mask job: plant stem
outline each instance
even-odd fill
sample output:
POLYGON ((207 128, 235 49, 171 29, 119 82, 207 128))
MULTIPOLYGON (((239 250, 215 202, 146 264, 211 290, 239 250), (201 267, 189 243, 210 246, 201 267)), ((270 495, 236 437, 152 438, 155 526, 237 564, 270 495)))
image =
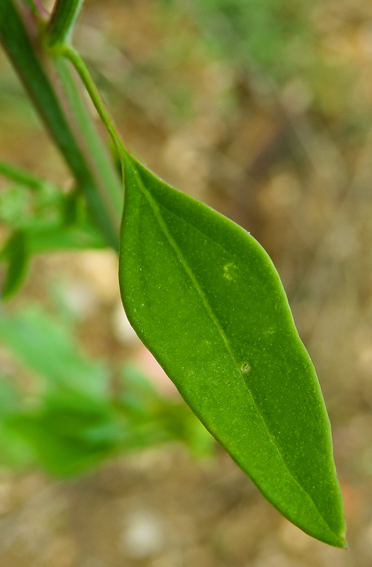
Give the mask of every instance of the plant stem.
POLYGON ((69 45, 64 45, 59 47, 57 53, 69 60, 74 67, 83 83, 101 119, 110 135, 119 155, 119 157, 128 152, 124 145, 122 140, 116 129, 110 116, 106 109, 100 94, 94 82, 86 65, 81 57, 73 47, 69 45))
POLYGON ((24 169, 9 163, 0 160, 0 175, 17 182, 30 188, 30 189, 39 190, 47 184, 51 183, 47 180, 42 179, 34 175, 28 171, 24 169))
MULTIPOLYGON (((72 105, 63 90, 63 79, 57 76, 58 72, 55 61, 47 57, 38 39, 38 23, 24 3, 21 7, 27 12, 21 16, 12 0, 0 0, 0 40, 49 131, 63 155, 75 178, 77 187, 84 194, 91 218, 99 228, 110 246, 118 249, 119 230, 121 213, 122 188, 119 179, 115 174, 113 165, 101 143, 99 155, 92 155, 92 147, 91 140, 93 128, 89 134, 85 131, 80 131, 79 124, 87 120, 87 114, 76 117, 74 113, 79 114, 78 104, 72 105), (105 168, 99 171, 93 165, 105 159, 105 168), (110 175, 105 174, 110 169, 110 175)), ((94 131, 94 138, 98 139, 98 133, 94 131)))
POLYGON ((84 0, 57 0, 53 10, 51 18, 47 30, 47 42, 50 47, 63 44, 68 41, 74 25, 82 6, 84 0))
POLYGON ((121 212, 123 205, 123 193, 122 186, 118 184, 118 175, 116 170, 107 159, 107 152, 101 138, 98 134, 86 105, 82 98, 81 93, 71 72, 70 66, 68 61, 62 57, 56 57, 55 62, 59 75, 62 81, 64 91, 74 115, 79 130, 83 136, 91 168, 99 182, 105 189, 102 193, 102 198, 108 211, 113 218, 118 217, 121 212))

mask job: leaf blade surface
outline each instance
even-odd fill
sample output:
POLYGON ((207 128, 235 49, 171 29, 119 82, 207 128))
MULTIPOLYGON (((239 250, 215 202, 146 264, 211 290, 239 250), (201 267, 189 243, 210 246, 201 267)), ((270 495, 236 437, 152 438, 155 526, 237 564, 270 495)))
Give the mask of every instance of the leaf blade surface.
POLYGON ((168 186, 127 154, 125 161, 125 200, 120 257, 120 281, 124 306, 132 326, 175 384, 184 398, 205 425, 227 450, 235 461, 250 477, 269 501, 290 520, 310 535, 337 547, 345 547, 342 502, 334 467, 329 422, 313 365, 298 335, 279 276, 266 252, 246 231, 204 205, 168 186))

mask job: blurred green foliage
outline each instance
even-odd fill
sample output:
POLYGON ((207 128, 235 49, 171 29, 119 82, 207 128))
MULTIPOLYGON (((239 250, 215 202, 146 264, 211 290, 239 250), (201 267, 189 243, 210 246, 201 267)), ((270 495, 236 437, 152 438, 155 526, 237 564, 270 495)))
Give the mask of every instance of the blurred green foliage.
POLYGON ((182 441, 196 453, 210 452, 213 439, 183 402, 165 399, 150 382, 132 365, 121 365, 114 370, 106 363, 92 359, 81 353, 76 336, 70 324, 54 319, 39 307, 29 307, 13 314, 2 312, 0 319, 0 341, 27 371, 32 373, 31 386, 21 388, 16 376, 10 372, 0 377, 0 465, 27 466, 38 463, 53 475, 66 476, 80 474, 109 457, 172 441, 182 441))
MULTIPOLYGON (((0 374, 0 464, 19 467, 31 466, 37 463, 53 475, 66 476, 80 474, 110 457, 171 441, 182 441, 197 453, 209 452, 212 446, 212 438, 184 403, 165 399, 148 380, 133 366, 123 364, 114 370, 109 364, 91 359, 80 352, 79 340, 68 317, 52 317, 40 307, 27 307, 11 313, 3 307, 0 313, 0 342, 33 377, 33 394, 29 394, 13 373, 0 374), (113 373, 117 384, 112 387, 113 373)), ((23 283, 31 255, 55 250, 101 248, 105 244, 100 234, 88 218, 83 200, 77 191, 66 193, 52 183, 40 182, 37 187, 29 187, 19 183, 10 185, 0 192, 0 224, 8 230, 9 234, 0 253, 0 260, 6 268, 2 289, 2 298, 6 299, 15 293, 23 283)))
POLYGON ((4 299, 8 298, 18 290, 25 278, 29 261, 33 254, 62 249, 100 248, 105 247, 105 242, 100 233, 88 219, 85 203, 81 195, 76 190, 65 194, 59 187, 47 182, 41 182, 37 188, 32 190, 28 187, 19 183, 10 185, 0 192, 0 225, 8 228, 9 235, 0 251, 0 259, 7 267, 1 294, 4 299))
POLYGON ((0 198, 0 223, 16 231, 21 231, 26 234, 31 253, 38 253, 67 248, 100 248, 106 245, 99 232, 90 221, 86 213, 85 203, 78 191, 63 192, 61 188, 45 181, 37 190, 31 191, 28 187, 19 184, 11 185, 1 191, 0 198))

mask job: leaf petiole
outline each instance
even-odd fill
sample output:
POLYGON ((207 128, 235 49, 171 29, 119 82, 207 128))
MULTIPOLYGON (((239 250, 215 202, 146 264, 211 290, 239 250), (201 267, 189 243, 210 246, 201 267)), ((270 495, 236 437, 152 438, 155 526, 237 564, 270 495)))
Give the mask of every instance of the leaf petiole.
POLYGON ((86 89, 96 109, 98 114, 111 137, 120 158, 121 160, 128 152, 108 112, 105 107, 104 103, 87 67, 80 55, 72 46, 67 44, 65 45, 61 45, 57 48, 53 50, 54 54, 68 59, 75 69, 86 89))

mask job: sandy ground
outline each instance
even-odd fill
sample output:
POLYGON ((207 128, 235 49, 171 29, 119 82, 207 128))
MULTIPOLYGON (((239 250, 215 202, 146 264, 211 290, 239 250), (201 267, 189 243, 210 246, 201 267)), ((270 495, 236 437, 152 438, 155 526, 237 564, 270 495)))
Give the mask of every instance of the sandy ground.
MULTIPOLYGON (((165 451, 152 450, 137 457, 112 463, 87 478, 68 483, 51 482, 37 472, 19 478, 3 477, 1 482, 0 561, 3 566, 58 567, 178 567, 192 565, 203 567, 284 567, 370 565, 372 552, 371 539, 371 526, 367 526, 355 537, 358 519, 349 517, 350 549, 342 552, 311 539, 283 518, 265 501, 252 484, 225 454, 221 454, 213 461, 199 463, 191 461, 182 449, 176 447, 165 451)), ((368 504, 364 504, 363 513, 368 514, 368 504)))

